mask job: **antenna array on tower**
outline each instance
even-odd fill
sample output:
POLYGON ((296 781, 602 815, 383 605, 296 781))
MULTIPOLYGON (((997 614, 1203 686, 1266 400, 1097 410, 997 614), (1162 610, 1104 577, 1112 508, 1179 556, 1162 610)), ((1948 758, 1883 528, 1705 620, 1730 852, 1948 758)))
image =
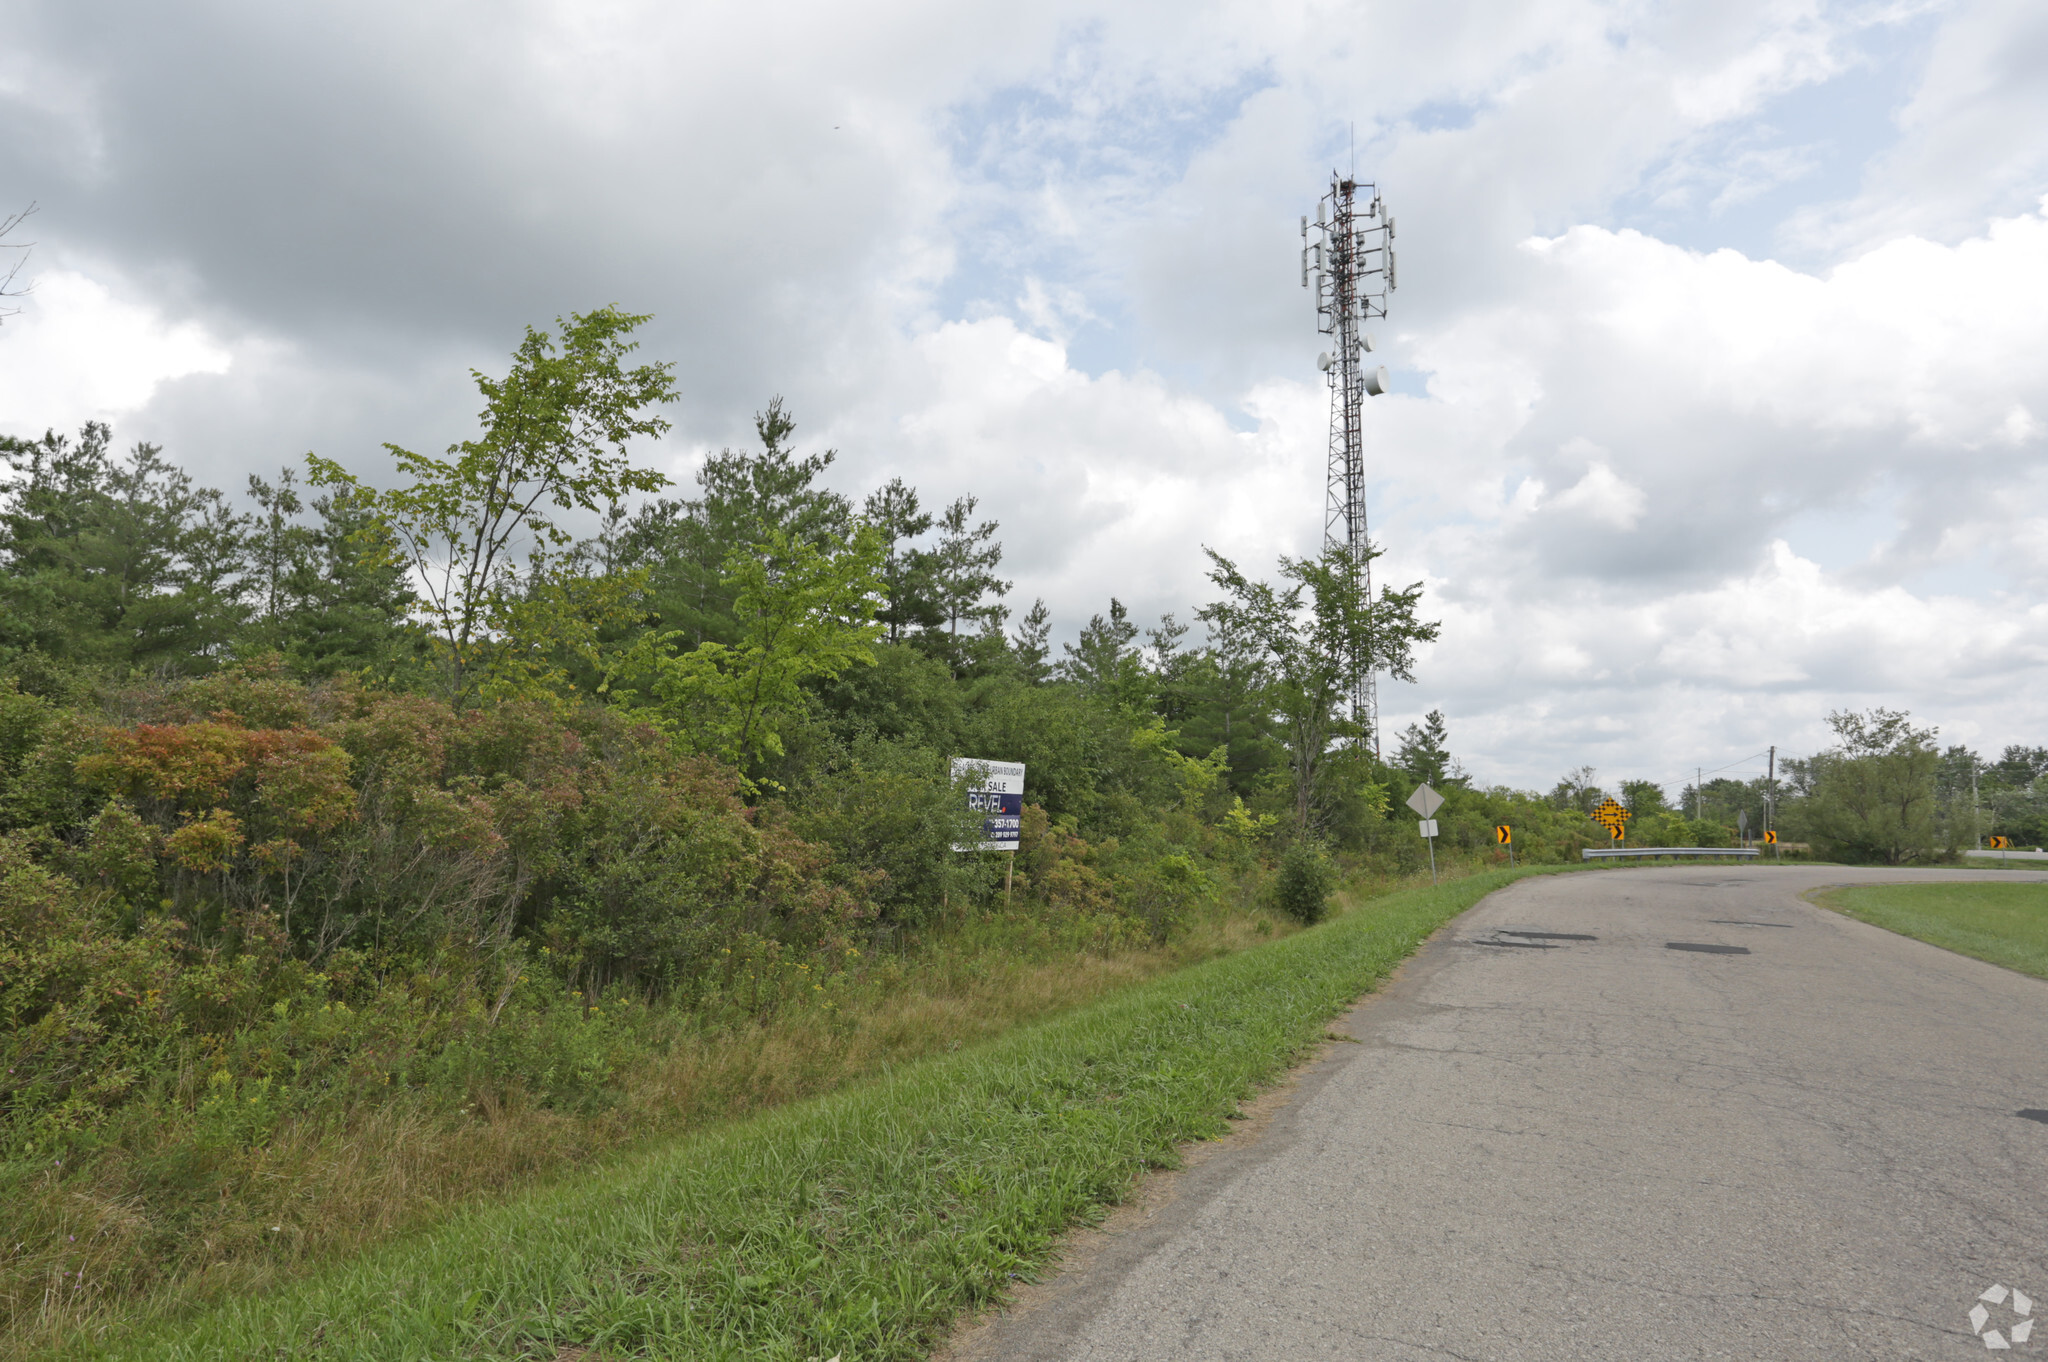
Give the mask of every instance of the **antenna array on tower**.
MULTIPOLYGON (((1389 388, 1386 368, 1365 365, 1365 355, 1376 348, 1373 337, 1362 329, 1366 322, 1387 316, 1387 298, 1396 287, 1395 224, 1373 184, 1333 175, 1330 189, 1318 203, 1314 222, 1302 216, 1302 286, 1314 288, 1319 331, 1333 338, 1333 349, 1318 357, 1331 393, 1325 544, 1348 547, 1362 601, 1370 611, 1372 593, 1363 453, 1362 413, 1365 397, 1383 395, 1389 388)), ((1376 755, 1379 749, 1376 679, 1370 641, 1363 656, 1354 658, 1350 695, 1353 719, 1371 734, 1376 755)))

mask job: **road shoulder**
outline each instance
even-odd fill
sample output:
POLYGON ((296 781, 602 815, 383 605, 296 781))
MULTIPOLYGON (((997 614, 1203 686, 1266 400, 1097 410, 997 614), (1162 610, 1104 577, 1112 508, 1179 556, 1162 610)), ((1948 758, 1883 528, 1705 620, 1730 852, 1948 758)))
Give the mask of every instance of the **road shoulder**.
POLYGON ((1486 896, 1444 924, 1374 990, 1362 996, 1329 1024, 1328 1037, 1300 1063, 1241 1107, 1242 1117, 1224 1137, 1179 1145, 1180 1167, 1141 1174, 1127 1198, 1098 1224, 1069 1232, 1060 1242, 1054 1264, 1039 1281, 1016 1281, 1003 1304, 962 1322, 930 1358, 936 1362, 1060 1362, 1132 1270, 1186 1228, 1208 1203, 1259 1165, 1285 1152, 1296 1137, 1296 1117, 1335 1075, 1369 1051, 1373 1034, 1400 1020, 1435 973, 1454 959, 1459 924, 1474 912, 1519 887, 1511 884, 1486 896))

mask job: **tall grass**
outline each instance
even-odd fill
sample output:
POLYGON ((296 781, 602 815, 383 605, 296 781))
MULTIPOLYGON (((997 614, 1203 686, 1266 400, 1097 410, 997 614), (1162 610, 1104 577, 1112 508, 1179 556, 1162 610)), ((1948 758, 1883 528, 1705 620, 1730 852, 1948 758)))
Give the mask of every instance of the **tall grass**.
POLYGON ((59 1160, 5 1170, 0 1219, 0 1291, 11 1326, 0 1351, 17 1356, 145 1310, 267 1290, 314 1260, 354 1252, 473 1200, 504 1196, 608 1154, 830 1090, 895 1063, 967 1045, 1196 960, 1235 950, 1285 928, 1248 906, 1212 914, 1168 944, 1110 951, 1073 949, 1037 920, 961 922, 912 953, 871 952, 837 980, 828 997, 760 1019, 640 1006, 626 1024, 630 1047, 601 1108, 546 1105, 520 1089, 423 1090, 341 1112, 285 1117, 253 1145, 220 1145, 176 1124, 139 1129, 80 1168, 59 1160))
POLYGON ((671 1094, 727 1083, 750 1093, 769 1070, 787 1096, 845 1077, 857 1053, 886 1077, 710 1129, 500 1206, 473 1205, 434 1228, 267 1294, 246 1290, 195 1320, 106 1336, 100 1356, 181 1359, 264 1356, 552 1358, 573 1347, 616 1356, 715 1358, 915 1358, 955 1316, 1042 1263, 1056 1234, 1120 1197, 1141 1168, 1172 1163, 1175 1143, 1215 1133, 1238 1102, 1318 1035, 1325 1019, 1379 979, 1432 930, 1514 874, 1494 872, 1375 899, 1322 926, 1176 971, 1173 964, 1256 940, 1256 925, 1232 923, 1228 935, 1139 959, 1020 967, 1003 983, 989 961, 963 957, 951 995, 876 1010, 865 1041, 807 1069, 810 1041, 765 1033, 737 1057, 670 1068, 671 1094), (1048 1021, 1017 1027, 1017 1019, 1077 1003, 1092 992, 1099 1000, 1048 1021), (948 1052, 908 1066, 893 1061, 933 1050, 948 1052))

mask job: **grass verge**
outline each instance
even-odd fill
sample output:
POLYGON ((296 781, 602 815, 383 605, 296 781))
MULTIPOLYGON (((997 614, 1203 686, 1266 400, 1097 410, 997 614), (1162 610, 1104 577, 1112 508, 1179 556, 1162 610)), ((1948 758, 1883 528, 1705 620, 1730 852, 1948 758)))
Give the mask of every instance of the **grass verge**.
POLYGON ((260 1294, 317 1267, 433 1225, 471 1204, 492 1204, 686 1135, 858 1082, 905 1062, 970 1046, 1202 960, 1233 953, 1293 929, 1259 910, 1225 906, 1164 943, 1081 950, 1030 918, 967 921, 906 953, 869 956, 837 981, 826 1003, 788 1007, 763 1018, 704 1017, 676 1007, 606 1008, 619 1054, 594 1109, 536 1101, 516 1084, 503 1093, 422 1087, 378 1104, 290 1115, 249 1143, 200 1142, 175 1112, 137 1111, 122 1141, 80 1157, 0 1165, 0 1359, 68 1355, 70 1340, 157 1316, 187 1313, 209 1301, 260 1294))
POLYGON ((1846 915, 1949 950, 2043 978, 2048 978, 2048 885, 2037 883, 1958 882, 1949 884, 1929 883, 1841 888, 1816 896, 1820 903, 1846 915))
POLYGON ((1036 1270, 1061 1231, 1120 1199, 1143 1168, 1173 1164, 1176 1143, 1215 1135, 1241 1099, 1292 1061, 1334 1014, 1383 977, 1435 929, 1491 891, 1534 871, 1491 873, 1381 898, 1319 927, 1136 986, 1092 1005, 966 1051, 904 1067, 876 1081, 720 1128, 510 1204, 467 1211, 432 1231, 327 1269, 282 1290, 221 1305, 192 1320, 105 1340, 92 1354, 107 1358, 202 1359, 290 1356, 386 1359, 598 1357, 811 1359, 840 1355, 849 1362, 917 1358, 957 1314, 995 1298, 1013 1276, 1036 1270))

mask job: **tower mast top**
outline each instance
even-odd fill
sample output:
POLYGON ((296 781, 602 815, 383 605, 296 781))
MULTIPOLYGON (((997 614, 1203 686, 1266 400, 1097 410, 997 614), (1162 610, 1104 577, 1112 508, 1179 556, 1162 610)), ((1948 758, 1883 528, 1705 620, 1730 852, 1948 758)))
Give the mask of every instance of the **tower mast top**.
MULTIPOLYGON (((1324 545, 1346 547, 1369 622, 1372 608, 1371 558, 1364 473, 1362 415, 1365 399, 1386 393, 1389 375, 1383 366, 1366 367, 1365 357, 1377 346, 1362 324, 1387 315, 1387 300, 1396 287, 1395 224, 1374 184, 1333 173, 1329 191, 1318 201, 1314 223, 1302 216, 1302 285, 1314 289, 1319 333, 1333 337, 1333 349, 1318 357, 1331 395, 1324 545)), ((1353 719, 1371 738, 1376 756, 1380 748, 1374 652, 1369 631, 1363 656, 1353 657, 1350 696, 1353 719)))

